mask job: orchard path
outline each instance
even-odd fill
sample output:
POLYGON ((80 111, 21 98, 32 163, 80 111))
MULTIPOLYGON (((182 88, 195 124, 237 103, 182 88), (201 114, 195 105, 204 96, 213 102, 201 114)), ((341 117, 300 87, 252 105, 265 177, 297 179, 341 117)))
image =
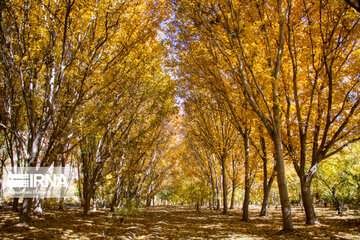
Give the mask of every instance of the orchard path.
POLYGON ((202 208, 199 213, 191 207, 169 206, 153 206, 155 207, 144 208, 134 214, 110 214, 108 210, 101 210, 94 212, 88 217, 82 217, 80 208, 67 208, 63 211, 53 210, 45 210, 42 217, 33 217, 32 224, 28 229, 13 226, 18 222, 17 214, 5 209, 1 209, 0 216, 0 239, 284 239, 288 240, 295 239, 337 239, 341 240, 350 239, 360 239, 360 216, 358 211, 350 210, 343 216, 337 216, 335 210, 327 208, 316 208, 321 224, 314 226, 308 226, 304 224, 304 215, 300 208, 293 207, 293 214, 295 226, 295 231, 290 233, 281 232, 281 222, 280 209, 271 206, 269 216, 265 217, 258 217, 259 208, 255 206, 251 207, 250 222, 241 222, 241 209, 237 208, 225 216, 218 211, 202 208))

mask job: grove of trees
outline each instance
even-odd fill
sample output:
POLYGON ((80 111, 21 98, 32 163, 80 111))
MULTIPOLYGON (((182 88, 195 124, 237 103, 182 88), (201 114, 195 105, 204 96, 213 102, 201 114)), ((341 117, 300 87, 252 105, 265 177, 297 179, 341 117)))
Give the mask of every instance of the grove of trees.
MULTIPOLYGON (((100 202, 112 212, 118 209, 130 210, 144 205, 150 206, 155 199, 168 201, 174 204, 195 204, 196 208, 207 205, 225 214, 241 201, 242 221, 249 221, 249 207, 251 203, 261 204, 260 216, 266 216, 269 203, 280 204, 284 230, 293 230, 291 203, 302 202, 307 224, 318 224, 314 201, 333 205, 341 215, 345 204, 360 206, 360 164, 359 160, 360 118, 360 2, 352 0, 329 0, 306 1, 301 0, 241 1, 226 0, 208 1, 169 0, 151 1, 134 0, 116 1, 41 0, 35 1, 3 0, 0 4, 0 125, 1 177, 8 167, 22 167, 73 166, 79 170, 78 195, 86 217, 100 202)), ((32 210, 41 215, 44 200, 31 198, 13 198, 12 205, 13 211, 20 211, 20 224, 30 224, 32 210)), ((67 200, 59 198, 55 202, 61 210, 67 200)))

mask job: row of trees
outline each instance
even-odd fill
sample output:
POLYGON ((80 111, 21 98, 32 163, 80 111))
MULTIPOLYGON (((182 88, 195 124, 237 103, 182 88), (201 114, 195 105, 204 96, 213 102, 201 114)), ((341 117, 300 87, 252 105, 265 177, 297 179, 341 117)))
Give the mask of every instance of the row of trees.
MULTIPOLYGON (((315 1, 311 2, 290 0, 284 1, 236 1, 226 0, 213 2, 201 1, 194 2, 184 1, 173 1, 176 16, 171 26, 172 41, 174 48, 174 64, 181 87, 185 103, 185 113, 191 125, 187 131, 192 149, 198 144, 205 149, 204 154, 194 149, 194 155, 197 160, 204 158, 203 164, 209 162, 208 172, 206 176, 212 176, 211 163, 213 158, 220 162, 223 180, 224 210, 226 213, 226 190, 225 167, 227 159, 231 159, 234 151, 229 151, 237 145, 239 156, 244 159, 245 192, 243 208, 243 219, 247 220, 247 209, 252 178, 252 169, 259 165, 249 160, 251 156, 257 156, 263 164, 264 205, 276 171, 276 176, 283 218, 283 229, 288 230, 293 229, 291 210, 286 179, 285 160, 291 161, 299 178, 301 195, 306 215, 306 224, 313 224, 317 222, 312 197, 311 184, 319 169, 320 163, 343 150, 346 146, 359 140, 359 106, 360 102, 359 73, 359 15, 357 2, 347 1, 315 1), (268 172, 269 152, 273 152, 275 163, 268 172)), ((215 183, 209 179, 210 185, 215 183)))
MULTIPOLYGON (((80 175, 79 195, 83 201, 84 214, 89 215, 90 203, 100 188, 105 191, 112 210, 119 205, 130 205, 142 199, 151 199, 157 192, 172 167, 164 153, 169 150, 173 136, 175 106, 174 94, 175 86, 166 71, 164 63, 167 56, 167 48, 159 34, 162 22, 169 17, 164 4, 150 1, 78 1, 72 0, 50 1, 1 1, 0 44, 0 92, 1 103, 0 107, 2 159, 1 172, 7 166, 29 166, 33 167, 62 166, 71 164, 79 169, 80 175)), ((33 204, 33 198, 25 198, 21 204, 20 223, 28 224, 30 220, 30 211, 33 204)), ((35 202, 35 211, 41 212, 40 200, 35 202)), ((18 199, 14 199, 14 208, 17 208, 18 199)))
MULTIPOLYGON (((202 192, 197 197, 198 204, 210 193, 214 205, 220 209, 220 196, 223 195, 223 212, 227 212, 227 197, 229 186, 233 189, 231 203, 242 176, 244 185, 243 219, 247 221, 252 186, 262 166, 263 203, 262 214, 265 215, 271 187, 276 177, 285 230, 293 229, 285 165, 286 161, 292 163, 300 183, 300 190, 308 224, 317 223, 310 186, 317 173, 323 185, 333 189, 321 168, 326 159, 336 162, 334 156, 359 139, 359 52, 359 3, 349 0, 307 2, 298 0, 256 1, 141 1, 78 1, 74 0, 48 1, 25 1, 7 0, 0 3, 0 85, 1 171, 7 166, 64 166, 72 163, 80 171, 79 194, 83 201, 85 215, 89 214, 91 200, 99 194, 105 196, 112 211, 117 206, 131 206, 145 200, 149 204, 152 197, 164 186, 163 181, 169 175, 197 175, 196 184, 190 181, 185 184, 192 192, 202 192), (175 134, 179 121, 176 117, 175 96, 176 88, 183 105, 182 134, 178 139, 175 134), (161 34, 163 26, 169 30, 165 35, 161 34)), ((30 210, 33 204, 33 198, 25 198, 22 203, 20 222, 27 224, 30 220, 30 210)), ((358 173, 344 170, 344 176, 351 176, 353 185, 358 183, 358 173)), ((41 212, 40 200, 35 200, 35 210, 41 212)), ((333 192, 346 184, 341 180, 333 192)))

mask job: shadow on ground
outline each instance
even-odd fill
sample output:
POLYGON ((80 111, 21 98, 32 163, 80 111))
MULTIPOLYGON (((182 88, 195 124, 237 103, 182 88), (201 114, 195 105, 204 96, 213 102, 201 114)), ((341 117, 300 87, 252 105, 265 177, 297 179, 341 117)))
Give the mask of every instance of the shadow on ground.
POLYGON ((241 209, 235 209, 226 216, 217 211, 207 209, 203 209, 199 212, 190 207, 168 206, 156 206, 148 208, 140 209, 138 213, 125 216, 118 214, 111 214, 106 210, 95 212, 88 217, 82 217, 80 208, 69 208, 63 211, 53 210, 47 210, 42 217, 33 217, 31 227, 27 228, 15 227, 19 216, 9 210, 3 210, 0 214, 0 239, 7 239, 284 239, 288 240, 295 239, 336 239, 340 240, 351 239, 360 239, 360 217, 355 211, 351 210, 344 216, 337 216, 334 210, 326 208, 318 208, 317 213, 321 224, 310 226, 304 225, 305 220, 303 212, 298 208, 293 208, 293 215, 295 227, 295 231, 289 233, 281 232, 282 223, 279 209, 271 208, 268 217, 257 217, 259 210, 256 206, 251 208, 251 220, 247 222, 241 222, 241 209))

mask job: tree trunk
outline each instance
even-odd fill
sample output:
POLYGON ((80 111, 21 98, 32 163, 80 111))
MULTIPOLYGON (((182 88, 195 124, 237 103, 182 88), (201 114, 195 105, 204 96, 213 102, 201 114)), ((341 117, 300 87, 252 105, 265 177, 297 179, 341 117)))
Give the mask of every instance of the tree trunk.
POLYGON ((33 199, 34 198, 24 198, 22 205, 22 207, 20 213, 20 225, 26 225, 26 226, 30 224, 31 216, 31 210, 33 199))
MULTIPOLYGON (((268 179, 267 168, 267 149, 265 139, 263 136, 260 136, 260 141, 263 154, 262 158, 263 164, 263 198, 261 210, 259 216, 267 216, 267 212, 268 200, 270 192, 271 186, 271 184, 269 188, 267 177, 268 179)), ((260 126, 259 131, 260 129, 260 133, 262 133, 261 128, 260 126)))
POLYGON ((264 169, 263 194, 263 200, 261 209, 259 217, 260 216, 267 216, 268 201, 270 194, 273 182, 275 178, 276 170, 276 162, 272 173, 272 174, 268 182, 267 181, 267 170, 266 163, 264 160, 264 169), (266 170, 266 174, 265 172, 266 170))
POLYGON ((236 188, 236 184, 235 179, 233 179, 232 184, 232 191, 231 200, 230 209, 234 209, 235 192, 236 188))
POLYGON ((112 202, 110 205, 110 212, 114 212, 115 210, 115 203, 112 202))
POLYGON ((35 215, 37 216, 41 216, 43 212, 41 204, 41 200, 39 196, 38 195, 35 199, 34 210, 33 210, 35 215))
POLYGON ((267 216, 268 200, 269 198, 272 185, 273 182, 275 178, 275 175, 273 175, 270 179, 269 181, 264 188, 263 196, 263 200, 261 209, 259 217, 260 216, 267 216))
POLYGON ((94 197, 93 200, 93 211, 96 212, 97 210, 97 204, 96 197, 94 197))
POLYGON ((243 203, 243 207, 242 212, 243 210, 242 219, 244 222, 248 222, 249 220, 249 208, 250 196, 250 192, 248 188, 249 187, 245 187, 244 199, 243 203))
POLYGON ((116 197, 118 196, 117 192, 117 190, 114 194, 113 198, 110 204, 110 212, 114 212, 116 203, 117 203, 118 198, 116 197))
POLYGON ((146 207, 150 207, 151 205, 151 199, 153 198, 149 197, 146 199, 146 207))
POLYGON ((218 174, 217 172, 215 158, 213 154, 213 166, 215 175, 216 183, 215 181, 216 185, 216 201, 217 207, 216 205, 216 210, 220 210, 220 200, 221 184, 219 182, 218 174))
POLYGON ((316 217, 314 206, 313 204, 313 200, 311 192, 311 183, 312 179, 307 179, 307 177, 305 177, 301 179, 301 192, 302 200, 306 216, 306 224, 311 225, 313 225, 319 223, 316 217))
POLYGON ((250 221, 249 220, 249 212, 250 192, 250 176, 249 157, 250 153, 249 146, 249 135, 248 131, 245 131, 244 137, 244 141, 245 159, 245 189, 244 196, 243 207, 242 212, 243 210, 242 220, 246 222, 250 221))
POLYGON ((289 200, 286 180, 285 171, 283 151, 282 145, 281 130, 281 114, 279 92, 279 87, 278 85, 284 46, 285 38, 285 32, 284 28, 285 24, 282 5, 282 0, 277 0, 277 11, 279 15, 279 46, 277 51, 277 55, 273 73, 274 80, 272 82, 273 104, 273 124, 272 139, 274 143, 277 171, 277 180, 281 204, 283 224, 283 231, 293 231, 293 224, 291 212, 291 208, 289 200))
POLYGON ((86 194, 86 196, 84 193, 84 204, 83 208, 84 206, 83 215, 85 216, 89 216, 90 214, 90 206, 91 198, 90 194, 86 194))
POLYGON ((211 187, 211 191, 212 189, 211 194, 212 195, 211 198, 212 198, 211 201, 211 207, 209 208, 215 209, 216 195, 215 183, 214 180, 212 163, 211 158, 208 158, 208 166, 210 173, 209 180, 211 187))
POLYGON ((120 179, 118 176, 117 181, 115 188, 115 192, 112 200, 110 206, 110 212, 114 212, 116 204, 117 204, 121 196, 122 181, 120 185, 120 179))
POLYGON ((266 188, 265 190, 264 188, 264 192, 263 199, 261 209, 259 216, 267 216, 268 201, 270 193, 270 189, 272 188, 266 188))
POLYGON ((283 222, 283 230, 288 231, 294 230, 293 229, 293 224, 291 212, 291 208, 289 200, 286 180, 285 173, 285 168, 284 164, 282 144, 280 132, 280 128, 278 128, 274 131, 274 135, 273 138, 275 151, 277 170, 277 180, 280 198, 282 214, 283 222))
POLYGON ((58 210, 63 210, 64 208, 64 198, 61 198, 59 199, 58 210))
POLYGON ((213 188, 212 195, 212 201, 211 199, 212 203, 212 209, 215 209, 216 207, 215 208, 216 204, 216 193, 215 188, 213 188))
POLYGON ((217 190, 216 201, 216 210, 220 210, 220 189, 217 190))
POLYGON ((18 210, 19 198, 14 198, 13 201, 12 207, 12 211, 17 212, 18 210))
POLYGON ((227 214, 228 212, 228 208, 227 193, 227 189, 226 172, 226 158, 224 155, 221 160, 221 171, 223 187, 223 214, 227 214))

